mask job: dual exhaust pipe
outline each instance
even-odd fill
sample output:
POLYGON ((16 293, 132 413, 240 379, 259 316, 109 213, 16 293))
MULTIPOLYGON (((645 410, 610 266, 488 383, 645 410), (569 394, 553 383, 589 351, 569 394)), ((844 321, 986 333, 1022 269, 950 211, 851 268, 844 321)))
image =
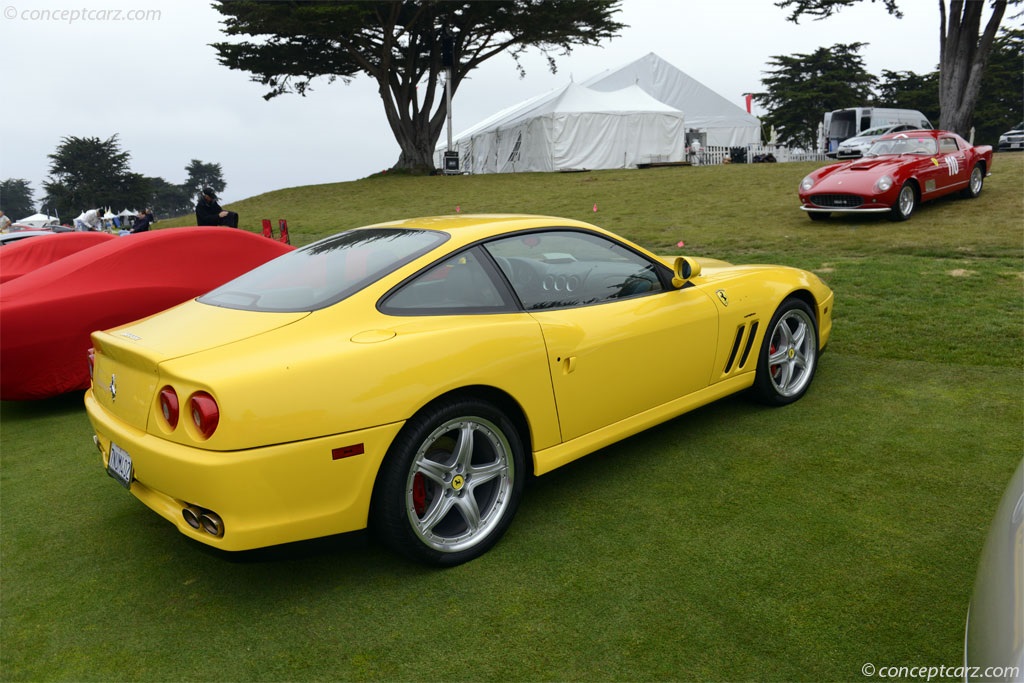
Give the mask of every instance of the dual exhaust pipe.
POLYGON ((192 505, 187 505, 182 511, 183 520, 193 529, 200 530, 217 538, 223 537, 224 533, 224 525, 222 520, 219 515, 212 511, 192 505))

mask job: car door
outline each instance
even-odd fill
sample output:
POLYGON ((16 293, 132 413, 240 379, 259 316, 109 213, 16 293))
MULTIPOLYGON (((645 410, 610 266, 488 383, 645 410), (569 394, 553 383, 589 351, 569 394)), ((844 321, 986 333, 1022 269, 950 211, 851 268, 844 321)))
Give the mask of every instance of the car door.
POLYGON ((939 183, 938 192, 944 193, 965 187, 969 180, 971 170, 968 166, 967 150, 961 149, 956 139, 951 136, 940 136, 938 142, 940 161, 940 166, 945 168, 946 174, 939 183))
POLYGON ((520 235, 487 244, 525 308, 541 325, 563 441, 570 440, 709 386, 717 344, 718 316, 715 304, 698 288, 671 289, 664 276, 664 267, 606 237, 587 232, 564 230, 520 235))
POLYGON ((964 150, 959 150, 955 140, 948 137, 941 137, 934 141, 927 140, 938 146, 928 157, 926 163, 923 158, 917 162, 920 169, 917 174, 919 180, 923 201, 938 197, 962 186, 969 175, 969 169, 965 173, 966 159, 964 150))

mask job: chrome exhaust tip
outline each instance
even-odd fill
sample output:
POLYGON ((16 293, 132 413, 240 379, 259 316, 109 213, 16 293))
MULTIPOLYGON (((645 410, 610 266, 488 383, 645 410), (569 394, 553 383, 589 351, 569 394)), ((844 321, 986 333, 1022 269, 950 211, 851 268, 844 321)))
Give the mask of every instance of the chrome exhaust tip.
POLYGON ((200 519, 203 530, 215 537, 219 538, 223 536, 224 532, 224 527, 222 519, 216 513, 207 510, 203 512, 200 519))
POLYGON ((104 455, 104 452, 98 436, 94 434, 93 439, 94 444, 101 455, 104 455))
POLYGON ((183 518, 190 527, 197 530, 201 528, 202 524, 201 520, 202 512, 200 508, 193 506, 188 506, 182 509, 182 514, 183 518))

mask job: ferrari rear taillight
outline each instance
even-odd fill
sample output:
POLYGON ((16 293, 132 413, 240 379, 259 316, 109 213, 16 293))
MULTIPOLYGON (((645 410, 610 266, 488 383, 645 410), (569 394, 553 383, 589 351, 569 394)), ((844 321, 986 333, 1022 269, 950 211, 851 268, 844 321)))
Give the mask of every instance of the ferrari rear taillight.
POLYGON ((87 354, 87 358, 90 381, 94 378, 95 359, 95 347, 89 347, 87 354))
POLYGON ((196 428, 203 438, 209 438, 217 428, 219 420, 219 408, 215 400, 210 394, 201 391, 192 395, 189 400, 189 408, 193 423, 196 428))
POLYGON ((174 389, 169 386, 165 386, 159 393, 159 403, 161 412, 164 419, 171 429, 176 428, 179 418, 179 402, 178 397, 174 389))

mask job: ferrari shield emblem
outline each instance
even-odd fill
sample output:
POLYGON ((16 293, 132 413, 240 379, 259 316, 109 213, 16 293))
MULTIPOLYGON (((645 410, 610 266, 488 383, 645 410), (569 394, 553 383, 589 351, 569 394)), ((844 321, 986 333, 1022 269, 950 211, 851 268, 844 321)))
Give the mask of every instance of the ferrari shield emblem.
POLYGON ((728 299, 724 290, 720 289, 716 291, 716 294, 725 307, 729 305, 728 299))

